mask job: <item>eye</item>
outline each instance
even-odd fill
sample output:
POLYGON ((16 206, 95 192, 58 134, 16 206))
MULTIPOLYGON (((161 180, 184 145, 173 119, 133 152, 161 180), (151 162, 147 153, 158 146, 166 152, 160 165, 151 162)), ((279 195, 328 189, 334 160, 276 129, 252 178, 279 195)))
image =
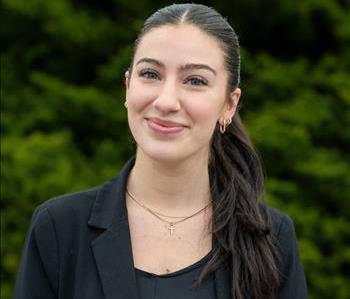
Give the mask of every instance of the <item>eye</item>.
POLYGON ((185 82, 185 83, 189 83, 190 85, 197 86, 206 86, 208 85, 207 81, 199 77, 190 77, 192 78, 188 78, 185 82))
POLYGON ((139 76, 142 77, 146 78, 147 79, 154 80, 159 79, 159 75, 156 71, 149 69, 144 69, 139 72, 139 76))

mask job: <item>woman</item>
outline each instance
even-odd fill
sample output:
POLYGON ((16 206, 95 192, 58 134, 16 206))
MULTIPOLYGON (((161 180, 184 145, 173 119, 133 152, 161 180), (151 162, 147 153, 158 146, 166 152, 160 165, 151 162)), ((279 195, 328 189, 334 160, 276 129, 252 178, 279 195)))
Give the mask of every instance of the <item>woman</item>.
POLYGON ((56 198, 44 203, 35 211, 27 239, 16 284, 15 298, 109 298, 170 298, 233 299, 254 298, 306 298, 306 284, 291 220, 277 211, 258 203, 264 192, 264 185, 261 165, 240 121, 237 108, 241 92, 239 88, 240 60, 238 38, 225 19, 214 10, 202 5, 180 4, 163 8, 147 19, 136 41, 129 70, 125 73, 126 83, 126 105, 130 129, 137 144, 136 158, 129 161, 119 175, 103 185, 89 190, 56 198))

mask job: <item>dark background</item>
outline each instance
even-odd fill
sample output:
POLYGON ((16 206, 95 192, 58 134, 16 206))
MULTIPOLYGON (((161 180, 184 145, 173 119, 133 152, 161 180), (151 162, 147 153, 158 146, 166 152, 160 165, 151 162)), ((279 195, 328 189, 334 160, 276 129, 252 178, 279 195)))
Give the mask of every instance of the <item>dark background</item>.
MULTIPOLYGON (((175 1, 70 0, 3 0, 1 15, 1 205, 1 299, 11 299, 14 281, 25 236, 34 207, 53 196, 94 186, 115 175, 134 151, 127 125, 124 99, 123 76, 129 62, 132 43, 145 18, 157 9, 175 1)), ((346 0, 237 0, 233 1, 201 1, 225 15, 239 35, 242 47, 242 116, 249 133, 261 155, 267 172, 267 202, 293 217, 295 222, 299 245, 307 277, 311 299, 327 298, 340 299, 349 298, 350 246, 350 92, 349 88, 350 68, 350 3, 346 0)))

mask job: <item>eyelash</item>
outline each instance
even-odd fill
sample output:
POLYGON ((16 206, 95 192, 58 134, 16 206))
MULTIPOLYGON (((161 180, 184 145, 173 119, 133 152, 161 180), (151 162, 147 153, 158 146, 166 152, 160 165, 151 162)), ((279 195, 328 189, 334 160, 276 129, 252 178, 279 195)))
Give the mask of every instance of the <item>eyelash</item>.
POLYGON ((187 79, 186 79, 185 83, 186 81, 186 83, 192 81, 192 83, 194 79, 195 80, 200 84, 192 84, 190 85, 197 86, 206 86, 209 84, 206 81, 199 77, 192 77, 187 79))
MULTIPOLYGON (((142 69, 139 73, 139 76, 151 80, 155 80, 160 78, 160 77, 159 73, 153 70, 147 69, 143 70, 142 69)), ((196 86, 207 86, 208 84, 209 83, 205 80, 199 77, 195 76, 196 77, 191 77, 186 79, 184 82, 187 84, 189 82, 193 82, 195 79, 198 84, 192 84, 189 85, 196 86)))
POLYGON ((146 69, 145 70, 141 70, 139 73, 139 74, 141 77, 145 77, 147 79, 152 79, 150 80, 158 79, 160 77, 158 73, 152 70, 146 69), (152 78, 148 76, 151 75, 155 75, 156 77, 156 78, 154 77, 152 78))

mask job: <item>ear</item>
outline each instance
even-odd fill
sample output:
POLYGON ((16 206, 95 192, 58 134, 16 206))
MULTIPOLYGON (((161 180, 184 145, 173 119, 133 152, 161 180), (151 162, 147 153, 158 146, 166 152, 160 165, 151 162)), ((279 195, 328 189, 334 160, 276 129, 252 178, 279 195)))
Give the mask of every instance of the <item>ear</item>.
POLYGON ((220 123, 223 124, 225 120, 232 120, 233 117, 236 112, 239 101, 241 94, 241 90, 238 88, 235 89, 235 90, 230 93, 229 99, 226 103, 223 109, 223 112, 219 120, 220 123))
POLYGON ((129 85, 130 77, 129 79, 130 75, 130 73, 128 69, 125 73, 125 83, 124 81, 125 85, 127 91, 129 87, 129 85))
POLYGON ((125 86, 125 90, 126 88, 125 95, 125 100, 124 105, 126 109, 127 107, 127 101, 129 88, 130 80, 130 73, 128 69, 125 73, 125 82, 124 80, 125 86))

